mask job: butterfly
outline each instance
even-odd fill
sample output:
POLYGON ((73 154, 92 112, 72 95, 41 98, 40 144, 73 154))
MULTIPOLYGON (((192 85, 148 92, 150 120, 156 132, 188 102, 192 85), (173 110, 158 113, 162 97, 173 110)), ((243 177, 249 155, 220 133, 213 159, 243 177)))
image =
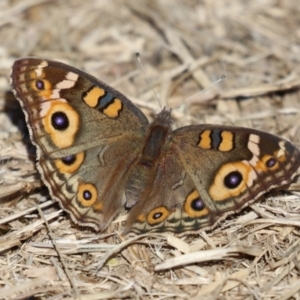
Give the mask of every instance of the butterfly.
POLYGON ((172 130, 172 119, 170 110, 164 109, 150 123, 141 110, 122 94, 111 87, 83 71, 62 63, 44 59, 32 58, 23 58, 15 62, 12 68, 11 86, 24 111, 32 142, 37 148, 37 167, 45 184, 48 188, 53 199, 57 200, 63 209, 69 213, 73 221, 82 226, 88 226, 101 231, 105 230, 123 208, 129 210, 124 232, 132 231, 137 233, 170 231, 176 233, 195 232, 201 229, 214 226, 218 221, 252 203, 263 194, 274 188, 290 183, 297 173, 300 163, 300 150, 288 141, 272 134, 248 128, 207 124, 193 125, 172 130))

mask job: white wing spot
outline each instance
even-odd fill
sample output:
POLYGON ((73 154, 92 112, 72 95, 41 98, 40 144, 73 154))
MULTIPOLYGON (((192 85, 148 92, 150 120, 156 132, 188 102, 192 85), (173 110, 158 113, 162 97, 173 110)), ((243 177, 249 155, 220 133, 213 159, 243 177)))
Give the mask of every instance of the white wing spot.
MULTIPOLYGON (((254 168, 251 168, 251 170, 248 174, 248 179, 246 183, 248 187, 251 187, 256 179, 257 179, 258 176, 257 173, 256 173, 254 168)), ((246 165, 252 165, 253 158, 252 160, 248 162, 249 161, 244 161, 242 162, 246 165)))
POLYGON ((60 89, 67 89, 72 88, 75 84, 78 78, 78 75, 72 72, 70 72, 66 74, 66 79, 56 84, 55 88, 60 89))
POLYGON ((59 99, 60 97, 60 92, 59 94, 60 90, 61 89, 54 89, 50 97, 52 99, 59 99))
POLYGON ((260 137, 258 135, 252 134, 249 137, 247 148, 248 146, 248 148, 254 156, 259 156, 260 152, 259 146, 258 146, 260 139, 260 137))
POLYGON ((43 68, 47 67, 48 65, 47 61, 42 61, 37 67, 35 71, 37 79, 38 78, 40 78, 41 77, 43 72, 43 68))
POLYGON ((280 149, 277 154, 277 156, 278 158, 285 155, 285 151, 286 149, 285 145, 285 141, 280 141, 279 144, 280 149))

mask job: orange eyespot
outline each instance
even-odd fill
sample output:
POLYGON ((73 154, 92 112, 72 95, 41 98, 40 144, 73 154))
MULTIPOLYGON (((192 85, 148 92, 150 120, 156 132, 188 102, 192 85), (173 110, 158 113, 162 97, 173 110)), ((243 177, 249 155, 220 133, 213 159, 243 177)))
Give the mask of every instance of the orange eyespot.
POLYGON ((191 217, 200 217, 208 214, 210 212, 209 211, 205 205, 204 201, 203 200, 200 196, 199 192, 195 189, 191 193, 190 192, 186 198, 184 205, 184 211, 191 217))
POLYGON ((85 157, 85 153, 83 152, 76 154, 67 156, 61 159, 59 159, 55 160, 55 164, 60 173, 73 173, 79 169, 83 162, 85 157))
POLYGON ((163 221, 167 218, 170 214, 169 210, 165 207, 163 205, 152 210, 147 216, 147 222, 151 225, 155 225, 162 222, 163 221))
POLYGON ((76 133, 79 129, 80 123, 80 119, 79 115, 69 104, 62 100, 57 100, 53 101, 46 101, 41 108, 44 115, 43 122, 45 130, 50 135, 51 139, 55 145, 59 148, 64 148, 69 147, 73 145, 76 133))
POLYGON ((81 205, 86 206, 84 207, 89 207, 91 206, 96 202, 98 194, 96 187, 92 184, 88 183, 81 183, 78 188, 77 197, 77 198, 81 205))

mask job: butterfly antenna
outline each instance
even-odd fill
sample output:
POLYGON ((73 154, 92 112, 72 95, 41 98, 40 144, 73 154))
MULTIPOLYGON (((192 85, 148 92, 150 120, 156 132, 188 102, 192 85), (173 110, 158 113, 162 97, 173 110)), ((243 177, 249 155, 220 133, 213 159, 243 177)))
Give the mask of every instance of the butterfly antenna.
MULTIPOLYGON (((191 99, 197 95, 202 93, 206 91, 212 87, 213 86, 217 84, 222 81, 227 77, 226 74, 223 74, 220 78, 202 90, 198 92, 183 100, 183 103, 187 102, 191 99)), ((176 107, 176 108, 180 106, 181 105, 183 104, 181 104, 176 107)))
POLYGON ((152 83, 146 75, 146 72, 144 68, 143 64, 141 60, 141 57, 139 52, 136 52, 136 57, 138 61, 140 69, 141 69, 142 73, 144 76, 147 82, 150 86, 154 94, 154 95, 158 102, 161 110, 162 110, 162 107, 161 102, 156 92, 155 91, 152 83))

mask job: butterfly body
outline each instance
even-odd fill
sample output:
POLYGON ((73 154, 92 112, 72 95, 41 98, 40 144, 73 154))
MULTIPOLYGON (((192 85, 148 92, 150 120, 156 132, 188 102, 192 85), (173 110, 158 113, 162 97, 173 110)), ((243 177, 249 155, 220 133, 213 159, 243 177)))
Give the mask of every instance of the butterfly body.
POLYGON ((289 183, 294 177, 300 164, 300 151, 289 142, 274 135, 252 129, 217 125, 195 125, 183 127, 173 131, 171 113, 164 108, 150 124, 141 111, 127 98, 104 83, 77 69, 61 63, 41 59, 25 58, 15 62, 12 74, 12 87, 24 110, 32 141, 37 146, 38 168, 51 194, 79 225, 92 227, 103 231, 124 207, 130 210, 124 231, 132 230, 138 233, 153 231, 172 231, 178 233, 189 231, 197 231, 205 227, 211 227, 221 218, 240 209, 249 204, 271 189, 289 183))

